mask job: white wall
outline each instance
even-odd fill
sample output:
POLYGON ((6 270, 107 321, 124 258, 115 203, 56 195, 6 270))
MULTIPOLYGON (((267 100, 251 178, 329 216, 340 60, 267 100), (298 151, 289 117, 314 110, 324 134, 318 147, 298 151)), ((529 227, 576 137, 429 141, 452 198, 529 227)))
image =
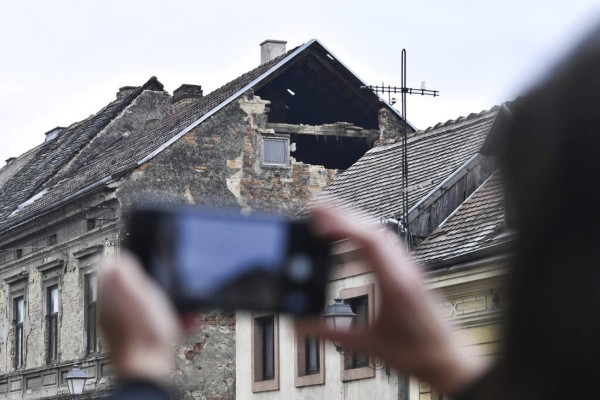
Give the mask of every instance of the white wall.
MULTIPOLYGON (((347 382, 341 382, 341 356, 336 351, 332 343, 327 342, 325 346, 325 384, 298 388, 294 386, 295 362, 295 336, 293 326, 293 320, 289 316, 281 315, 279 321, 280 389, 270 392, 252 393, 251 358, 251 318, 249 313, 240 312, 236 313, 236 399, 301 399, 305 400, 322 399, 366 399, 397 400, 398 377, 392 370, 389 377, 384 370, 377 370, 376 377, 347 382)), ((333 282, 328 285, 328 305, 341 289, 361 286, 374 282, 373 274, 365 274, 333 282)))

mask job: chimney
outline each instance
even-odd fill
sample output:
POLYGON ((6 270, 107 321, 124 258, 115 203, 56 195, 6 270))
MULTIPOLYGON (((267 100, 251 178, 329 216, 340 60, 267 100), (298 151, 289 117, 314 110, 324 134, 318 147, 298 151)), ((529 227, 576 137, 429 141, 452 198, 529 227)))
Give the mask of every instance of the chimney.
POLYGON ((173 108, 173 112, 179 109, 183 106, 203 97, 203 91, 201 85, 182 84, 179 88, 175 89, 172 96, 171 101, 173 108))
POLYGON ((7 165, 11 164, 13 162, 18 158, 15 157, 11 157, 5 160, 6 164, 7 165))
POLYGON ((48 142, 48 141, 52 140, 57 137, 59 133, 66 129, 65 127, 56 127, 52 129, 44 134, 45 135, 45 139, 44 142, 48 142))
POLYGON ((120 88, 116 95, 117 99, 121 99, 127 96, 140 87, 134 86, 125 86, 120 88))
POLYGON ((286 53, 286 46, 287 42, 279 40, 266 40, 260 44, 261 50, 261 65, 266 63, 286 53))

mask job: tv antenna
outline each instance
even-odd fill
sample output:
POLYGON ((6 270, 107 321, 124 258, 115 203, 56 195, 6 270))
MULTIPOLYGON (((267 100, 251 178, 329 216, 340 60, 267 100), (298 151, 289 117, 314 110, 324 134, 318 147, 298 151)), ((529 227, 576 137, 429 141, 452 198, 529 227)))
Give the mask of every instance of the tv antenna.
POLYGON ((407 87, 406 76, 407 76, 406 59, 406 50, 402 48, 401 57, 401 86, 386 86, 383 82, 381 86, 361 86, 362 89, 369 89, 376 93, 384 94, 388 94, 388 104, 393 105, 396 101, 392 94, 401 93, 401 115, 403 120, 402 129, 402 178, 401 182, 402 204, 402 213, 401 222, 403 226, 405 243, 410 250, 412 243, 412 239, 408 228, 409 224, 408 218, 409 204, 408 165, 407 123, 406 98, 406 94, 419 94, 423 96, 431 96, 436 97, 440 95, 439 91, 426 89, 425 82, 421 82, 421 89, 407 87))

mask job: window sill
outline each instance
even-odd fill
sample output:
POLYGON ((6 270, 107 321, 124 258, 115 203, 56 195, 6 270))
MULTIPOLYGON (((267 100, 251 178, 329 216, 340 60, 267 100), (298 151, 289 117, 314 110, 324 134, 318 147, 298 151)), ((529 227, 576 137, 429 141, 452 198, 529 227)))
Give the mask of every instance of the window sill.
POLYGON ((321 373, 302 376, 295 376, 295 387, 301 387, 308 386, 321 385, 325 383, 324 371, 319 372, 321 373))
POLYGON ((252 382, 252 393, 271 391, 279 390, 279 381, 276 377, 275 379, 262 381, 258 381, 252 382))
POLYGON ((371 368, 367 367, 359 367, 361 368, 347 369, 341 371, 341 381, 345 382, 346 381, 358 380, 362 379, 375 378, 375 370, 371 368))

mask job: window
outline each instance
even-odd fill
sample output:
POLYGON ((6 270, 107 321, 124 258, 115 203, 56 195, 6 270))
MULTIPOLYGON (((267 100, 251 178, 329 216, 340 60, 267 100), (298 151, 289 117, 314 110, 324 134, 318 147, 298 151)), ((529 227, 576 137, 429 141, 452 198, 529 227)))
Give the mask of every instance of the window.
MULTIPOLYGON (((352 310, 357 316, 354 322, 354 326, 363 326, 368 325, 369 315, 368 305, 369 301, 367 295, 354 298, 345 301, 352 309, 352 310)), ((345 364, 345 369, 352 369, 364 367, 368 366, 369 358, 367 354, 353 352, 348 356, 346 357, 345 364)))
POLYGON ((24 297, 22 296, 14 299, 14 313, 15 335, 14 359, 14 363, 15 369, 19 369, 23 368, 24 360, 24 328, 25 308, 25 304, 24 297))
POLYGON ((305 374, 307 375, 318 374, 320 370, 320 364, 319 355, 320 351, 319 346, 319 339, 316 337, 305 337, 305 374))
POLYGON ((47 363, 51 363, 57 361, 58 355, 58 312, 59 308, 58 301, 58 286, 56 285, 47 288, 47 311, 46 315, 47 325, 47 363))
POLYGON ((93 230, 96 226, 96 219, 94 218, 90 218, 92 219, 87 219, 87 229, 88 231, 93 230))
POLYGON ((15 252, 15 259, 19 259, 22 258, 23 254, 23 250, 21 249, 16 249, 15 252))
POLYGON ((287 166, 288 162, 289 155, 288 144, 289 143, 287 138, 263 137, 263 164, 268 165, 278 165, 287 166))
MULTIPOLYGON (((374 312, 374 284, 369 284, 364 286, 352 288, 344 289, 340 292, 340 296, 352 309, 357 315, 355 322, 356 325, 367 325, 373 322, 374 312)), ((354 352, 350 352, 342 357, 342 362, 343 368, 341 372, 341 377, 342 381, 370 378, 375 377, 375 370, 369 367, 369 355, 354 352)))
POLYGON ((8 347, 12 360, 8 363, 16 369, 20 369, 24 367, 25 359, 26 343, 24 334, 26 327, 25 315, 26 311, 27 285, 29 275, 25 272, 20 272, 15 275, 4 280, 8 286, 9 295, 7 304, 13 309, 7 310, 12 317, 12 326, 9 338, 8 347))
POLYGON ((53 235, 48 236, 47 241, 47 246, 52 246, 57 244, 57 235, 55 234, 51 234, 53 235))
POLYGON ((84 290, 85 302, 85 318, 86 338, 87 342, 86 345, 86 353, 89 354, 97 352, 97 317, 96 313, 97 291, 97 278, 96 273, 91 273, 86 275, 85 276, 85 286, 84 290))
POLYGON ((253 372, 252 391, 255 392, 266 391, 279 389, 279 360, 278 319, 277 315, 271 314, 257 314, 252 317, 253 322, 252 337, 253 346, 252 351, 253 372))
POLYGON ((296 336, 296 367, 295 386, 297 387, 321 384, 325 384, 324 363, 324 341, 317 337, 307 336, 296 336))
POLYGON ((257 319, 258 328, 260 332, 260 345, 262 349, 261 354, 261 371, 260 369, 258 380, 264 381, 273 379, 275 375, 274 368, 274 364, 275 360, 274 355, 274 316, 269 316, 257 319))

